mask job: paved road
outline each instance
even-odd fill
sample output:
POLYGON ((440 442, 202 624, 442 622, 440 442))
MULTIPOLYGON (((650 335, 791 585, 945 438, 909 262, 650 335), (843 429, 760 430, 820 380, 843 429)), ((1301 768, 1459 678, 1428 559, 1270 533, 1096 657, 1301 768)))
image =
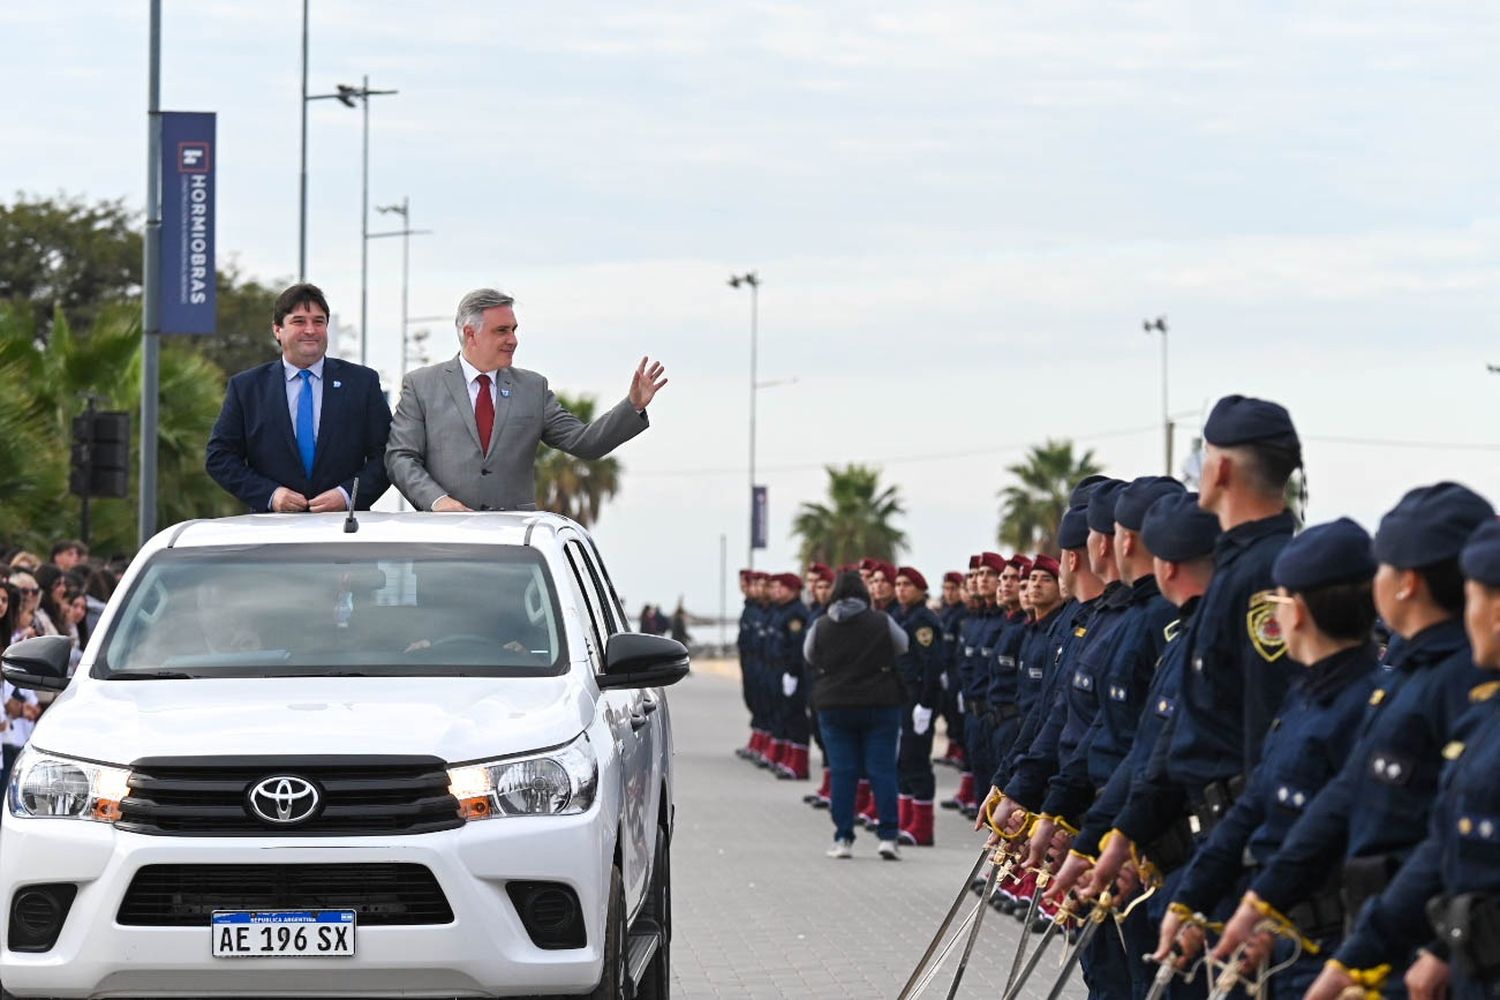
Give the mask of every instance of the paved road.
MULTIPOLYGON (((927 944, 983 843, 964 820, 946 811, 939 817, 935 848, 906 848, 899 864, 878 859, 873 834, 859 833, 853 861, 833 861, 822 856, 833 835, 828 814, 802 805, 800 797, 813 789, 809 783, 781 782, 737 759, 731 751, 744 737, 744 712, 735 675, 701 669, 668 692, 676 745, 677 819, 673 858, 674 918, 673 966, 676 995, 682 998, 814 998, 895 997, 927 944)), ((999 998, 1020 931, 1014 919, 989 911, 959 996, 999 998)), ((950 796, 958 780, 955 770, 938 768, 939 798, 950 796)), ((1039 970, 1025 996, 1040 1000, 1053 978, 1039 970)), ((952 976, 941 976, 925 996, 942 998, 952 976)), ((1069 999, 1085 996, 1081 985, 1070 984, 1069 999)))

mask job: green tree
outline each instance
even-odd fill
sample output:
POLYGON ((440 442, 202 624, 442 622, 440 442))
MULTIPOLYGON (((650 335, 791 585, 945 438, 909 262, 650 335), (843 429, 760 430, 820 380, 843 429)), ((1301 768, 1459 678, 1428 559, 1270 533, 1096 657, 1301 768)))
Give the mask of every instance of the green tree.
POLYGON ((1002 501, 997 539, 1000 545, 1021 552, 1056 552, 1056 530, 1073 487, 1081 478, 1101 472, 1091 449, 1076 457, 1072 441, 1048 439, 1043 445, 1032 447, 1023 462, 1008 467, 1007 471, 1019 481, 1002 489, 998 494, 1002 501))
MULTIPOLYGON (((60 308, 53 315, 50 337, 43 343, 29 306, 0 304, 0 435, 0 482, 8 500, 0 510, 0 534, 17 542, 38 547, 78 532, 80 500, 67 492, 72 417, 83 411, 91 394, 101 409, 124 410, 132 414, 131 496, 121 499, 97 499, 91 503, 93 548, 103 554, 134 552, 136 541, 139 433, 135 415, 139 412, 141 347, 138 307, 127 303, 103 307, 88 331, 78 335, 60 308)), ((204 447, 223 399, 224 375, 186 343, 169 339, 162 347, 160 371, 161 398, 158 444, 158 523, 164 526, 186 519, 238 512, 238 504, 214 484, 203 469, 204 447)))
MULTIPOLYGON (((539 509, 562 514, 587 527, 597 520, 604 503, 619 493, 622 468, 617 459, 610 457, 594 460, 579 459, 541 443, 538 447, 536 462, 536 502, 539 509)), ((596 407, 595 398, 586 396, 572 397, 558 392, 558 401, 568 410, 585 423, 592 421, 596 407)))
POLYGON ((800 539, 799 553, 804 564, 817 561, 837 566, 850 563, 864 557, 894 561, 906 545, 906 535, 892 523, 904 511, 897 486, 881 487, 879 469, 853 464, 840 468, 828 465, 828 498, 826 503, 803 503, 794 518, 792 535, 800 539))
POLYGON ((78 198, 30 198, 18 194, 13 205, 0 204, 0 300, 29 304, 35 315, 49 322, 57 308, 78 328, 86 328, 102 308, 112 304, 137 298, 141 289, 142 245, 137 216, 117 200, 89 204, 78 198))

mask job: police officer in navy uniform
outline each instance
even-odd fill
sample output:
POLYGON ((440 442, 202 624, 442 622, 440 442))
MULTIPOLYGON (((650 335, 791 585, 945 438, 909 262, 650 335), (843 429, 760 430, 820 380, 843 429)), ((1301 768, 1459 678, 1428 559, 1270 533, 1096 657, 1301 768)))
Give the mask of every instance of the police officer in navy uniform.
MULTIPOLYGON (((1172 942, 1179 939, 1182 953, 1192 959, 1201 949, 1201 931, 1178 931, 1187 914, 1216 912, 1222 899, 1235 896, 1250 870, 1270 861, 1307 805, 1343 768, 1376 682, 1379 664, 1371 637, 1376 614, 1370 587, 1376 568, 1367 531, 1345 518, 1305 530, 1282 551, 1272 570, 1278 589, 1276 617, 1291 660, 1307 668, 1294 684, 1265 741, 1262 758, 1243 793, 1199 849, 1173 893, 1172 908, 1161 925, 1156 958, 1166 960, 1172 942)), ((1290 917, 1304 935, 1326 953, 1343 936, 1337 877, 1290 917)), ((1284 939, 1276 945, 1272 963, 1279 966, 1298 958, 1271 980, 1271 995, 1291 1000, 1299 999, 1322 967, 1322 959, 1284 939)))
POLYGON ((970 770, 960 786, 961 811, 970 818, 977 814, 978 802, 975 796, 975 777, 993 773, 993 764, 990 759, 991 724, 986 701, 996 643, 1005 625, 1005 612, 995 603, 1001 575, 1008 561, 998 553, 987 551, 979 554, 974 581, 980 609, 965 618, 961 631, 962 653, 959 670, 964 701, 966 752, 970 770))
POLYGON ((797 573, 781 573, 771 578, 772 602, 768 619, 768 667, 779 687, 776 736, 779 752, 774 755, 772 763, 776 778, 788 780, 806 780, 809 775, 808 749, 810 737, 808 717, 807 689, 803 682, 803 648, 808 622, 808 610, 801 600, 803 580, 797 573))
POLYGON ((739 583, 743 600, 742 610, 739 618, 736 641, 742 688, 742 695, 747 709, 751 717, 751 731, 746 745, 735 750, 736 755, 746 760, 751 760, 758 756, 760 749, 760 738, 754 725, 757 696, 755 689, 756 680, 753 676, 753 654, 751 650, 754 633, 752 618, 752 609, 755 603, 752 594, 752 570, 742 568, 739 572, 739 583))
POLYGON ((976 780, 973 771, 973 762, 969 752, 971 706, 968 686, 974 655, 977 650, 977 636, 985 606, 979 582, 981 556, 976 554, 969 557, 964 590, 964 613, 959 623, 952 674, 955 682, 955 703, 963 722, 960 728, 964 743, 963 750, 965 765, 961 770, 960 783, 953 797, 940 803, 942 808, 965 812, 976 803, 976 780))
POLYGON ((1223 532, 1216 545, 1214 575, 1193 619, 1187 661, 1175 707, 1141 781, 1134 783, 1128 800, 1115 819, 1119 836, 1111 836, 1090 876, 1092 891, 1108 888, 1133 853, 1165 836, 1191 812, 1203 833, 1225 812, 1259 758, 1261 742, 1293 676, 1284 660, 1286 649, 1274 625, 1272 565, 1293 534, 1295 519, 1286 507, 1284 488, 1301 461, 1300 443, 1288 412, 1276 403, 1235 395, 1219 400, 1204 426, 1204 459, 1199 504, 1217 515, 1223 532))
MULTIPOLYGON (((1185 639, 1214 571, 1213 552, 1221 531, 1217 517, 1199 507, 1197 493, 1169 493, 1153 502, 1143 519, 1141 533, 1153 557, 1153 572, 1162 595, 1177 607, 1177 617, 1163 628, 1164 648, 1154 674, 1131 749, 1087 813, 1055 884, 1065 889, 1090 870, 1134 782, 1143 775, 1157 741, 1173 713, 1189 646, 1185 639)), ((1171 876, 1189 859, 1193 845, 1185 822, 1170 841, 1153 843, 1147 852, 1162 873, 1171 876)), ((1158 891, 1145 906, 1145 935, 1135 929, 1129 952, 1143 951, 1152 927, 1159 926, 1167 905, 1164 894, 1158 891)), ((1176 981, 1171 990, 1176 997, 1203 993, 1176 981)), ((1139 986, 1144 972, 1133 962, 1131 974, 1139 986)))
MULTIPOLYGON (((1458 559, 1465 540, 1495 513, 1487 501, 1458 484, 1441 483, 1412 490, 1382 519, 1372 550, 1379 565, 1374 584, 1375 604, 1383 620, 1404 639, 1365 714, 1356 745, 1340 774, 1307 806, 1277 852, 1258 873, 1214 952, 1225 957, 1265 919, 1293 928, 1292 909, 1315 895, 1328 872, 1342 868, 1342 895, 1350 918, 1373 899, 1376 913, 1362 915, 1362 923, 1387 928, 1393 918, 1379 912, 1379 899, 1390 879, 1422 840, 1438 785, 1445 747, 1454 738, 1471 689, 1487 678, 1474 666, 1463 623, 1464 593, 1458 559)), ((1338 965, 1328 967, 1329 980, 1382 966, 1404 972, 1411 955, 1381 951, 1357 933, 1338 950, 1338 965)))
POLYGON ((908 634, 909 648, 896 661, 907 696, 898 751, 899 842, 913 846, 931 846, 934 841, 934 815, 935 781, 931 758, 934 718, 942 696, 941 680, 944 664, 940 619, 926 604, 928 589, 926 578, 914 567, 906 566, 896 569, 895 602, 891 610, 892 619, 908 634))
POLYGON ((957 657, 959 645, 959 628, 966 612, 964 596, 965 575, 957 571, 949 571, 944 574, 942 588, 942 603, 938 613, 942 626, 944 661, 942 718, 946 726, 947 746, 945 754, 933 761, 955 767, 962 771, 966 769, 966 761, 963 745, 963 716, 958 707, 959 683, 957 673, 957 657))
MULTIPOLYGON (((1466 581, 1465 627, 1476 663, 1487 679, 1470 691, 1471 708, 1463 715, 1457 736, 1444 747, 1443 756, 1449 761, 1425 840, 1376 903, 1366 910, 1339 961, 1346 966, 1366 966, 1382 954, 1400 954, 1420 945, 1419 956, 1407 973, 1404 985, 1415 1000, 1434 1000, 1445 990, 1455 1000, 1490 1000, 1500 996, 1500 780, 1500 682, 1496 678, 1500 668, 1500 521, 1491 519, 1474 532, 1461 554, 1460 565, 1466 581), (1369 958, 1350 953, 1367 949, 1369 958)), ((1329 992, 1345 982, 1336 967, 1328 982, 1329 992)))

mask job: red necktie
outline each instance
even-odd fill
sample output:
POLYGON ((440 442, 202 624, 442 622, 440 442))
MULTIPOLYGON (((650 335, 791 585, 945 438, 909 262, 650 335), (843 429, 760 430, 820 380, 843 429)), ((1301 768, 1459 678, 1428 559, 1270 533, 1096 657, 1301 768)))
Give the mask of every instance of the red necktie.
POLYGON ((480 373, 476 378, 479 385, 479 391, 475 406, 475 419, 480 440, 482 453, 487 454, 493 428, 495 414, 494 403, 490 389, 491 381, 489 374, 480 373))

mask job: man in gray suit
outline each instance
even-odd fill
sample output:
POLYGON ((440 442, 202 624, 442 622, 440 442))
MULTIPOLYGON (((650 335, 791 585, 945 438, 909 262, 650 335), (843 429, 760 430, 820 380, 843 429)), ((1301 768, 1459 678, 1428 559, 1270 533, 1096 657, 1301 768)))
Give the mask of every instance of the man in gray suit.
POLYGON ((535 510, 535 457, 539 441, 582 459, 599 459, 648 427, 647 406, 666 382, 663 366, 644 358, 634 373, 628 396, 587 426, 558 402, 543 375, 511 366, 518 341, 512 297, 491 289, 479 289, 462 297, 455 319, 461 350, 455 358, 408 373, 391 425, 385 462, 392 482, 418 511, 535 510))

